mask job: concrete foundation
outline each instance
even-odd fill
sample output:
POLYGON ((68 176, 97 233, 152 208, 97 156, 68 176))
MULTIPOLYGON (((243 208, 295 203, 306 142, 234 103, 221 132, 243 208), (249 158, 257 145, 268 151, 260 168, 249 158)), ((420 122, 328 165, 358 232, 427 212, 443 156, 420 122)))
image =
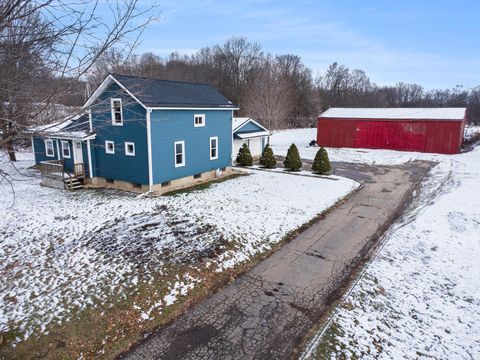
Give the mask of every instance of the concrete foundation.
MULTIPOLYGON (((189 176, 174 180, 161 184, 154 184, 152 187, 152 191, 154 195, 160 195, 164 193, 190 187, 232 175, 234 173, 242 173, 229 167, 228 167, 217 177, 216 170, 214 170, 202 173, 195 176, 189 176)), ((145 184, 134 184, 129 182, 118 180, 110 181, 104 178, 97 177, 93 178, 87 178, 85 188, 104 188, 121 190, 139 193, 143 193, 149 191, 149 186, 145 184)))

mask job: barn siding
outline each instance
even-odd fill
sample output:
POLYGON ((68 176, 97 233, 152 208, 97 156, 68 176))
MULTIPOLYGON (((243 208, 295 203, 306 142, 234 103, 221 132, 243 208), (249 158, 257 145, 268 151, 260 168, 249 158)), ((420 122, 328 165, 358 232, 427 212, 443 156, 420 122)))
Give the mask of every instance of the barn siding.
POLYGON ((156 184, 220 168, 231 166, 232 140, 232 110, 203 111, 177 110, 154 110, 151 114, 152 159, 153 183, 156 184), (185 141, 185 166, 175 168, 174 155, 174 145, 175 141, 185 141), (210 149, 209 138, 218 135, 218 160, 210 160, 210 149), (205 127, 194 127, 193 115, 197 113, 205 113, 205 127))
POLYGON ((319 145, 334 147, 345 147, 398 150, 453 154, 459 152, 463 137, 464 121, 404 120, 383 120, 379 119, 371 120, 345 119, 319 118, 317 130, 317 141, 319 145))

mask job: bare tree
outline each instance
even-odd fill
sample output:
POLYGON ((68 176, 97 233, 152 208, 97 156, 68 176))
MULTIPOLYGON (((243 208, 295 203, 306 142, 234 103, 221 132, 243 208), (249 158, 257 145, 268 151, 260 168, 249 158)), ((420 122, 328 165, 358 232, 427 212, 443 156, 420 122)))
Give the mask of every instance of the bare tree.
POLYGON ((152 6, 142 7, 137 0, 119 0, 105 3, 109 14, 100 14, 98 0, 45 1, 7 0, 0 4, 0 66, 1 72, 0 105, 0 129, 2 136, 0 147, 7 150, 10 160, 15 161, 14 141, 20 137, 22 133, 65 94, 77 89, 69 88, 68 84, 76 85, 102 56, 112 47, 123 48, 125 53, 130 53, 134 49, 145 26, 155 18, 151 14, 152 6), (63 82, 57 80, 69 80, 63 82))
POLYGON ((263 63, 261 67, 257 68, 255 75, 248 87, 244 104, 244 112, 250 116, 258 120, 265 126, 270 129, 275 129, 289 127, 288 121, 295 104, 293 90, 290 83, 282 72, 282 68, 271 58, 267 58, 263 63))

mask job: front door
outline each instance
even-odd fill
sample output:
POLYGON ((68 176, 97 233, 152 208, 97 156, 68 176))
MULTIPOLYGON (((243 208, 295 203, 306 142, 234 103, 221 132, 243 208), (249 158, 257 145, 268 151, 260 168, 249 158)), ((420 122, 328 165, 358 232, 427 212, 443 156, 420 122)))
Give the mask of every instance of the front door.
POLYGON ((82 143, 83 142, 74 140, 73 143, 74 164, 82 164, 84 163, 83 158, 82 143))

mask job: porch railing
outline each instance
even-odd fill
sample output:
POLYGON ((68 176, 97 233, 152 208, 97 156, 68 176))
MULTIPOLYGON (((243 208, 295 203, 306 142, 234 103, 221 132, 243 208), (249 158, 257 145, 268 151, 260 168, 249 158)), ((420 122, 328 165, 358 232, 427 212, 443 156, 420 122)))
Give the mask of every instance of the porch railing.
POLYGON ((75 163, 73 168, 74 170, 74 176, 77 177, 85 177, 85 167, 84 163, 75 163))
POLYGON ((63 178, 64 176, 64 164, 63 160, 52 160, 48 161, 44 161, 40 162, 39 167, 38 165, 40 171, 42 174, 42 176, 48 176, 59 177, 63 178))

